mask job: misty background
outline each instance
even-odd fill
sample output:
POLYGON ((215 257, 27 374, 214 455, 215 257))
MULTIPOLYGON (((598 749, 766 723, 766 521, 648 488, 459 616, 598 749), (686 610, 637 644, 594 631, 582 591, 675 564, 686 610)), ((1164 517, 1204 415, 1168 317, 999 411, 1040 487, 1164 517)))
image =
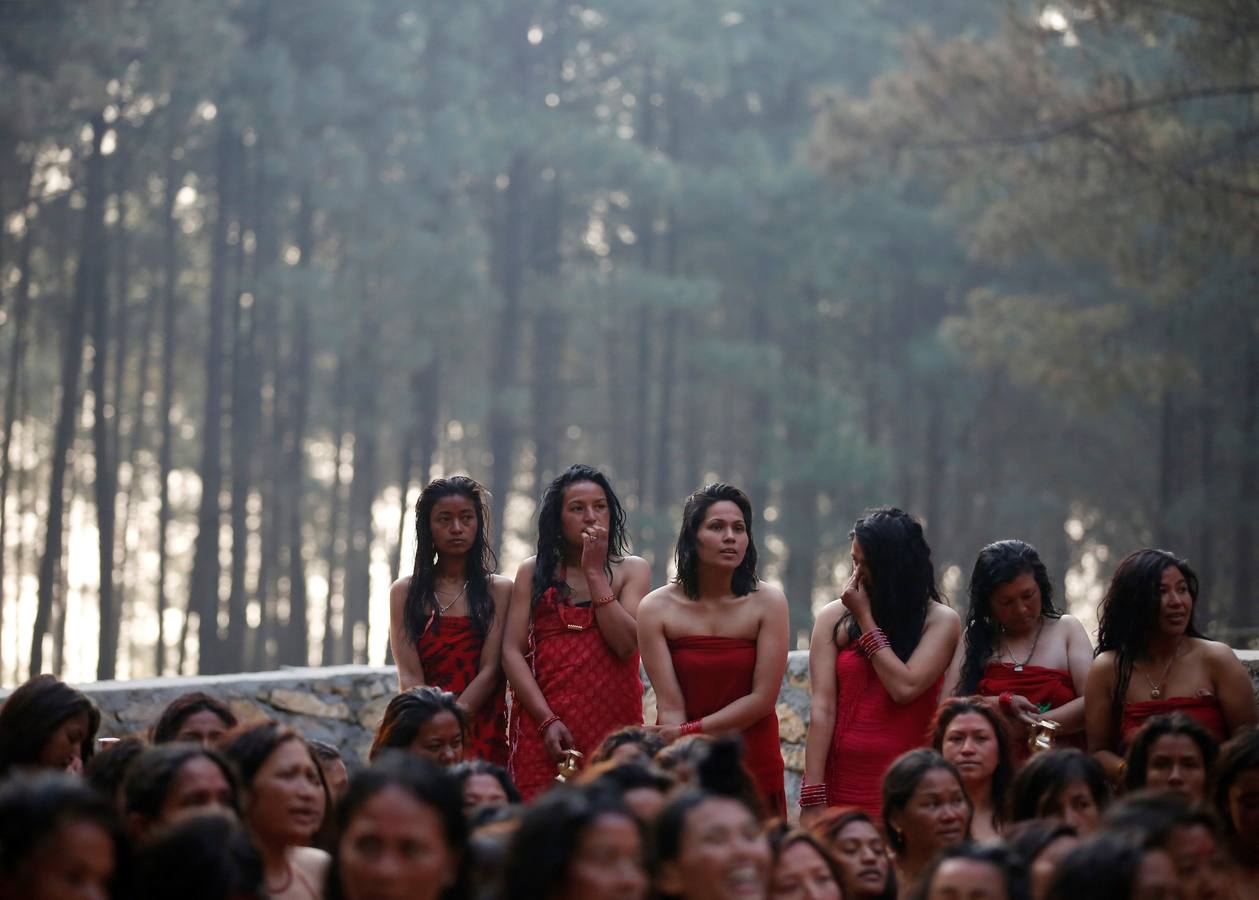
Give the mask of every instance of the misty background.
POLYGON ((1040 548, 1059 594, 1087 621, 1117 560, 1137 546, 1160 545, 1188 557, 1204 579, 1199 626, 1239 647, 1259 642, 1255 514, 1259 483, 1259 6, 1251 0, 602 0, 0 0, 0 683, 50 670, 73 681, 384 660, 389 581, 412 566, 410 506, 431 476, 467 472, 491 488, 501 571, 509 575, 531 550, 534 506, 546 482, 573 461, 605 468, 627 507, 633 546, 665 581, 685 493, 714 478, 741 485, 755 502, 763 575, 785 586, 798 638, 847 577, 848 529, 864 507, 892 502, 923 518, 943 584, 960 610, 973 558, 987 541, 1019 536, 1040 548))

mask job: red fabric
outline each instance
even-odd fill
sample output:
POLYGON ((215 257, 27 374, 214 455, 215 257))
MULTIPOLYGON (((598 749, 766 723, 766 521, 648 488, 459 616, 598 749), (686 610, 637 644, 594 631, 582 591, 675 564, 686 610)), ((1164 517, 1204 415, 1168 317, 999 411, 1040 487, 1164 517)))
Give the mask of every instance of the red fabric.
MULTIPOLYGON (((552 587, 543 594, 532 614, 530 638, 532 674, 553 713, 558 715, 573 736, 575 747, 584 755, 586 763, 608 733, 626 726, 643 724, 641 684, 638 653, 619 660, 604 640, 595 623, 593 610, 588 606, 572 607, 552 587)), ((513 696, 509 730, 509 773, 526 802, 553 784, 557 769, 537 732, 538 724, 513 696)))
MULTIPOLYGON (((433 616, 416 646, 426 683, 460 695, 478 672, 483 643, 467 616, 433 616)), ((464 759, 483 759, 504 767, 507 763, 505 690, 500 678, 495 695, 470 717, 464 748, 464 759)))
MULTIPOLYGON (((757 656, 755 640, 709 636, 687 636, 668 642, 674 670, 682 690, 687 720, 698 720, 751 693, 757 656)), ((786 817, 786 805, 783 763, 776 712, 772 711, 742 732, 745 749, 745 762, 755 781, 768 813, 786 817)))
MULTIPOLYGON (((1007 691, 1024 697, 1036 705, 1044 712, 1061 706, 1075 699, 1077 695, 1070 673, 1064 670, 1030 665, 1023 666, 1023 671, 1017 672, 1012 665, 992 662, 986 666, 983 677, 977 685, 977 693, 983 696, 997 696, 1007 691)), ((1055 747, 1086 749, 1083 731, 1063 736, 1055 738, 1055 747)), ((1026 760, 1030 754, 1025 741, 1015 740, 1013 748, 1016 766, 1026 760)))
POLYGON ((1204 697, 1176 697, 1125 704, 1122 715, 1121 731, 1123 744, 1127 745, 1135 731, 1151 717, 1179 712, 1185 714, 1198 721, 1221 743, 1229 737, 1229 731, 1217 698, 1213 695, 1204 697))
POLYGON ((927 729, 936 710, 943 679, 943 672, 935 684, 909 703, 899 704, 892 699, 875 672, 871 662, 851 643, 838 654, 836 659, 837 703, 835 727, 826 767, 828 805, 857 806, 881 822, 881 793, 883 776, 892 762, 904 752, 928 744, 927 729))

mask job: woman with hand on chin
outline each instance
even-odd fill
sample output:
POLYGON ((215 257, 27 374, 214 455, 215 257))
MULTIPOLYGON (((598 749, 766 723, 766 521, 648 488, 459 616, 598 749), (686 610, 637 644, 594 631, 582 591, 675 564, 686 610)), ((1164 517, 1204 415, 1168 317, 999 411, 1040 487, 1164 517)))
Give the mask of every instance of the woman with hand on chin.
POLYGON ((810 646, 811 716, 806 741, 804 778, 801 790, 801 822, 807 826, 827 805, 851 805, 877 816, 880 809, 879 787, 886 769, 897 756, 924 743, 927 726, 934 714, 946 668, 954 654, 960 631, 959 616, 943 603, 936 586, 931 554, 919 522, 897 508, 874 509, 856 521, 852 533, 853 572, 840 600, 828 604, 817 615, 810 646))
POLYGON ((745 761, 756 782, 767 813, 786 817, 782 761, 775 704, 787 662, 788 606, 782 591, 757 579, 751 502, 739 488, 717 483, 696 491, 687 499, 676 547, 677 577, 673 583, 649 593, 639 608, 638 633, 644 665, 657 696, 658 726, 668 742, 687 734, 741 733, 746 747, 745 761))
POLYGON ((1193 617, 1198 598, 1198 578, 1187 562, 1166 551, 1143 548, 1120 562, 1100 607, 1097 655, 1089 671, 1086 688, 1086 727, 1089 751, 1099 760, 1111 782, 1120 783, 1124 775, 1122 752, 1136 730, 1151 716, 1181 712, 1197 720, 1220 742, 1259 720, 1249 675, 1230 647, 1204 638, 1195 626, 1193 617))
POLYGON ((515 579, 503 640, 503 666, 514 694, 509 727, 509 774, 527 802, 555 781, 556 766, 572 748, 588 758, 610 732, 628 725, 642 724, 642 697, 635 615, 649 584, 649 567, 643 558, 625 555, 625 514, 605 475, 589 466, 573 465, 549 485, 540 501, 537 552, 520 566, 515 579))
POLYGON ((467 476, 435 479, 422 490, 416 506, 416 555, 413 573, 396 581, 390 592, 390 643, 397 665, 400 691, 428 684, 456 695, 469 717, 464 752, 467 759, 484 759, 503 766, 507 764, 505 691, 499 659, 512 581, 494 574, 495 560, 487 538, 488 509, 485 488, 467 476))

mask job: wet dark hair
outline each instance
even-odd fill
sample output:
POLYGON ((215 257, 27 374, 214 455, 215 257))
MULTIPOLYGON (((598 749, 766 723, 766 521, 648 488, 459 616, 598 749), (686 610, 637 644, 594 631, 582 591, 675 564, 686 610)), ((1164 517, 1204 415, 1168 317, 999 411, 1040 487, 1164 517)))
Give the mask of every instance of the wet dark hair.
POLYGON ((259 771, 266 761, 281 745, 290 741, 297 741, 305 749, 313 764, 324 796, 324 820, 328 817, 333 809, 332 797, 325 775, 317 757, 301 735, 292 728, 272 720, 239 725, 224 735, 217 747, 218 751, 232 763, 239 776, 237 786, 240 793, 252 788, 253 783, 259 771))
POLYGON ((80 748, 80 758, 85 766, 93 756, 96 733, 100 724, 100 713, 94 702, 83 693, 65 684, 51 674, 42 674, 31 678, 13 691, 0 709, 0 778, 16 766, 36 766, 45 745, 65 721, 79 714, 87 714, 88 727, 80 748))
MULTIPOLYGON (((872 826, 882 839, 884 829, 865 811, 857 807, 845 806, 827 808, 812 824, 811 831, 831 848, 837 842, 842 831, 854 822, 862 822, 872 826)), ((894 866, 889 863, 887 869, 887 879, 883 893, 878 896, 880 900, 896 900, 898 892, 894 866)), ((845 881, 841 883, 844 899, 854 900, 845 881)))
POLYGON ((307 738, 306 742, 316 758, 322 762, 344 761, 341 751, 333 744, 317 739, 307 738))
POLYGON ((963 641, 965 650, 957 692, 961 697, 976 693, 987 663, 997 648, 999 627, 991 610, 991 598, 997 589, 1023 574, 1031 573, 1041 593, 1041 615, 1046 618, 1060 618, 1061 612, 1053 605, 1053 589, 1045 566, 1035 548, 1021 540, 1003 540, 986 545, 979 553, 971 575, 969 591, 969 608, 964 627, 963 641))
POLYGON ((660 813, 655 824, 652 858, 653 874, 658 874, 660 865, 678 859, 687 818, 691 812, 706 801, 714 798, 732 800, 740 804, 758 821, 763 818, 763 807, 743 763, 743 750, 741 742, 737 737, 724 737, 711 740, 703 745, 705 751, 696 763, 696 779, 694 785, 683 788, 672 797, 660 813))
POLYGON ((1098 833, 1082 841, 1060 863, 1048 887, 1047 900, 1108 900, 1131 896, 1145 851, 1128 835, 1120 833, 1098 833))
MULTIPOLYGON (((398 788, 435 813, 441 822, 446 843, 456 861, 456 876, 454 882, 441 896, 451 899, 468 897, 468 827, 464 816, 461 790, 445 771, 430 760, 414 756, 398 750, 385 751, 370 768, 359 771, 351 778, 345 794, 336 811, 337 835, 343 835, 364 805, 377 795, 390 788, 398 788)), ((340 838, 333 851, 327 882, 326 893, 328 900, 340 900, 344 897, 340 874, 340 838)))
POLYGON ((674 581, 690 599, 699 599, 699 561, 697 551, 697 535, 709 508, 715 503, 725 501, 734 503, 742 514, 748 540, 747 549, 743 559, 733 573, 731 587, 735 596, 744 596, 758 589, 757 552, 753 532, 753 516, 751 502, 745 493, 737 487, 722 483, 713 483, 693 492, 686 500, 683 508, 682 521, 675 548, 676 574, 674 581))
POLYGON ((1026 869, 1021 860, 1006 846, 999 844, 978 844, 967 841, 944 849, 935 858, 910 893, 910 900, 925 900, 929 897, 932 883, 940 868, 949 861, 962 860, 986 864, 996 869, 1001 876, 1007 900, 1030 900, 1030 890, 1026 869))
POLYGON ((461 795, 468 779, 474 775, 487 775, 494 778, 504 790, 508 804, 516 804, 522 801, 520 793, 506 770, 502 767, 488 761, 479 759, 472 759, 457 764, 448 769, 448 776, 458 785, 461 795))
POLYGON ((1222 821, 1224 835, 1232 842, 1237 843, 1240 838, 1230 812, 1228 794, 1237 779, 1245 772, 1259 769, 1259 729, 1252 728, 1241 733, 1223 745, 1215 767, 1214 780, 1210 787, 1209 797, 1222 821))
POLYGON ((109 800, 114 803, 119 795, 131 766, 148 748, 142 740, 133 736, 128 736, 95 754, 84 770, 84 777, 87 783, 109 800))
POLYGON ((685 783, 692 781, 692 771, 707 753, 714 737, 703 734, 696 734, 681 737, 657 752, 653 758, 653 763, 666 773, 685 783))
POLYGON ((419 642, 430 619, 439 627, 440 613, 434 590, 436 573, 437 551, 431 534, 431 513, 438 500, 456 496, 466 498, 474 506, 477 522, 476 535, 465 556, 464 576, 467 584, 468 619, 475 632, 483 638, 488 632, 494 616, 494 604, 490 593, 491 577, 498 565, 489 540, 489 491, 472 478, 462 475, 432 480, 421 492, 416 504, 416 553, 409 589, 404 608, 404 626, 411 643, 419 642))
POLYGON ((369 751, 369 760, 374 760, 386 748, 408 749, 414 741, 421 727, 442 712, 448 712, 455 716, 465 737, 468 725, 466 713, 458 703, 455 695, 430 685, 423 685, 397 694, 389 703, 369 751))
MULTIPOLYGON (((879 507, 868 511, 856 521, 850 534, 861 547, 870 578, 865 586, 869 596, 873 618, 886 635, 895 654, 903 661, 907 661, 920 642, 930 602, 944 603, 936 584, 934 567, 921 523, 903 511, 894 507, 879 507)), ((836 624, 832 637, 837 639, 840 629, 845 627, 850 644, 860 636, 860 629, 854 617, 846 611, 836 624)))
POLYGON ((113 879, 115 886, 126 881, 125 863, 127 846, 112 803, 73 775, 53 770, 31 774, 14 776, 0 784, 0 894, 5 885, 12 885, 24 866, 43 843, 53 837, 62 826, 69 823, 88 822, 101 828, 111 839, 117 868, 113 879))
POLYGON ((1182 713, 1153 716, 1145 722, 1132 737, 1126 755, 1124 783, 1126 790, 1133 791, 1146 786, 1149 755, 1155 743, 1161 738, 1168 735, 1183 735, 1193 740, 1201 755, 1208 782, 1219 748, 1218 742, 1199 722, 1182 713))
POLYGON ((663 794, 675 787, 677 782, 657 767, 633 763, 615 764, 605 763, 589 766, 582 774, 584 784, 605 786, 622 796, 628 791, 640 789, 649 789, 658 791, 663 794))
POLYGON ((1036 754, 1018 771, 1011 784, 1009 802, 1009 821, 1016 822, 1044 817, 1047 806, 1059 802, 1063 788, 1076 781, 1084 782, 1100 812, 1105 809, 1109 796, 1104 771, 1096 760, 1076 748, 1064 748, 1036 754))
POLYGON ((593 765, 609 759, 614 751, 623 746, 631 744, 639 747, 649 760, 667 745, 657 733, 648 730, 642 726, 631 725, 618 729, 607 736, 593 753, 590 762, 593 765))
POLYGON ((1140 549, 1127 556, 1116 569, 1098 610, 1098 642, 1094 655, 1114 651, 1115 677, 1110 703, 1112 734, 1121 735, 1122 711, 1134 661, 1146 651, 1150 637, 1156 627, 1161 605, 1160 586, 1163 573, 1169 567, 1177 567, 1184 577, 1193 601, 1185 632, 1188 637, 1203 637, 1194 623, 1199 594, 1199 579, 1187 561, 1165 550, 1140 549))
POLYGON ((609 519, 608 536, 608 559, 605 571, 611 581, 612 575, 611 564, 624 558, 628 547, 625 512, 605 475, 593 467, 579 464, 572 466, 553 480, 546 489, 540 502, 538 516, 538 536, 530 602, 535 606, 545 592, 552 587, 567 594, 567 584, 558 577, 557 571, 564 559, 565 545, 562 529, 562 506, 566 489, 575 483, 590 482, 603 489, 608 506, 609 519))
POLYGON ((174 699, 166 706, 153 726, 151 734, 152 743, 159 744, 175 741, 181 727, 187 719, 200 712, 208 711, 216 715, 223 723, 226 729, 231 729, 238 724, 237 718, 223 701, 209 694, 197 691, 184 694, 174 699))
POLYGON ((148 749, 132 765, 124 784, 126 812, 138 814, 151 821, 159 818, 163 806, 183 767, 195 758, 206 758, 218 767, 232 790, 233 807, 239 813, 238 778, 227 758, 217 750, 192 743, 170 743, 148 749))
MULTIPOLYGON (((885 831, 888 845, 899 854, 906 849, 903 836, 890 825, 892 815, 905 809, 924 776, 933 770, 944 769, 954 776, 973 815, 973 807, 957 769, 934 749, 920 748, 903 753, 890 766, 884 776, 882 788, 882 819, 886 826, 885 831)), ((970 833, 970 816, 968 816, 965 832, 968 838, 970 833)))
POLYGON ((1063 837, 1078 838, 1078 832, 1073 826, 1054 819, 1030 819, 1010 825, 1002 835, 1005 844, 1020 861, 1023 866, 1029 869, 1041 853, 1054 842, 1063 837))
POLYGON ((827 846, 811 831, 791 826, 788 822, 780 820, 769 827, 767 831, 771 852, 771 864, 770 873, 772 885, 774 874, 783 854, 792 846, 798 844, 806 844, 818 854, 828 869, 837 888, 843 891, 844 875, 841 865, 827 846))
POLYGON ((158 830, 150 841, 139 851, 136 862, 136 891, 131 895, 136 900, 221 900, 228 897, 255 900, 266 900, 263 862, 245 827, 228 816, 208 812, 189 816, 158 830))
POLYGON ((565 884, 583 833, 603 816, 619 816, 632 823, 641 832, 637 819, 615 792, 598 786, 578 787, 565 786, 548 792, 527 808, 508 846, 500 884, 499 900, 531 900, 553 896, 565 884))
POLYGON ((932 747, 942 753, 945 734, 952 721, 960 715, 971 713, 982 716, 992 729, 998 750, 997 766, 991 777, 991 786, 994 817, 994 824, 1000 825, 1004 820, 1009 787, 1016 769, 1008 729, 1004 720, 980 697, 948 698, 938 708, 930 727, 932 747))
POLYGON ((1217 840, 1221 833, 1220 823, 1212 811, 1192 804, 1183 795, 1163 789, 1141 789, 1111 804, 1101 821, 1101 829, 1108 832, 1126 834, 1143 847, 1168 849, 1177 829, 1202 826, 1217 840))

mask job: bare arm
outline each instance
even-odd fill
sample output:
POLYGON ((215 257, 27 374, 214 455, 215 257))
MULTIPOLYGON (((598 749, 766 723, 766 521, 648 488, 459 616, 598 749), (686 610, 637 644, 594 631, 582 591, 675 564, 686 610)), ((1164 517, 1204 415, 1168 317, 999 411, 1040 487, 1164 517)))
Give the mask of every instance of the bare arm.
MULTIPOLYGON (((616 592, 617 601, 594 607, 595 622, 604 640, 618 658, 624 659, 639 651, 636 616, 640 602, 650 588, 650 570, 647 562, 639 557, 629 556, 620 563, 618 574, 621 578, 620 590, 616 592)), ((601 563, 597 569, 588 569, 585 573, 592 600, 614 593, 601 563)))
POLYGON ((965 634, 962 632, 950 662, 945 672, 944 680, 942 685, 941 698, 956 696, 960 688, 961 675, 963 666, 966 646, 965 634))
POLYGON ((1057 708, 1049 709, 1043 716, 1059 723, 1063 734, 1080 733, 1085 727, 1085 694, 1088 674, 1093 660, 1093 648, 1082 624, 1072 616, 1064 615, 1059 621, 1066 630, 1066 639, 1069 670, 1077 697, 1057 708))
POLYGON ((811 636, 809 655, 809 671, 811 692, 810 717, 806 739, 803 781, 809 785, 823 781, 834 732, 836 711, 837 689, 835 667, 838 649, 833 638, 834 628, 844 611, 840 601, 832 601, 818 613, 811 636))
POLYGON ((491 576, 489 586, 493 612, 493 616, 483 644, 477 673, 459 696, 459 702, 471 712, 476 712, 493 699, 496 692, 503 690, 501 679, 501 654, 505 621, 510 603, 513 581, 501 576, 491 576))
POLYGON ((664 630, 665 613, 669 600, 667 593, 670 589, 666 587, 650 593, 638 607, 637 634, 643 664, 656 696, 657 716, 656 724, 663 726, 678 726, 686 721, 684 698, 673 665, 664 630))
POLYGON ((405 616, 405 606, 410 586, 411 576, 405 576, 394 583, 390 590, 390 616, 389 637, 391 649, 396 663, 400 692, 425 684, 424 675, 417 648, 407 633, 404 620, 405 616))
POLYGON ((1114 656, 1113 652, 1108 651, 1097 657, 1090 666, 1085 687, 1085 727, 1088 751, 1100 762, 1109 781, 1118 782, 1120 778, 1122 758, 1119 754, 1119 736, 1115 734, 1112 718, 1113 691, 1116 677, 1114 656))
POLYGON ((1229 737, 1237 734, 1240 729, 1254 726, 1259 719, 1253 688, 1247 671, 1230 647, 1211 641, 1208 646, 1208 663, 1218 700, 1229 729, 1229 737))

